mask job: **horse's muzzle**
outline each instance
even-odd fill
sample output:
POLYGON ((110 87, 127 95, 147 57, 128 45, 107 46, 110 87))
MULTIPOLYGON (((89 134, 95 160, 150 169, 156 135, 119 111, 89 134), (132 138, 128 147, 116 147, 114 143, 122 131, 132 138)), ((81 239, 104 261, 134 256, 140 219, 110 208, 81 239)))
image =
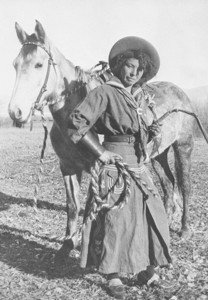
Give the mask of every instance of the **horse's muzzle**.
POLYGON ((22 110, 17 106, 12 106, 10 105, 8 109, 9 114, 12 120, 13 120, 19 123, 26 123, 28 120, 30 116, 31 115, 27 116, 27 118, 26 119, 23 115, 23 114, 22 110))

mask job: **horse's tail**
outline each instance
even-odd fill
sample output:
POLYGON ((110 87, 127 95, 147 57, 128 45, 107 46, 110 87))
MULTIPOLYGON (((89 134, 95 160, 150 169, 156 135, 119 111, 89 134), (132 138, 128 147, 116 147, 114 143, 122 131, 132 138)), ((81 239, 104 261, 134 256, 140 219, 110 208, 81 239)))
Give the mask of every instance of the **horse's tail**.
MULTIPOLYGON (((190 100, 191 106, 192 104, 193 109, 199 117, 203 124, 203 125, 207 132, 208 130, 208 99, 207 95, 208 91, 206 87, 201 87, 203 88, 198 88, 191 90, 187 90, 186 92, 190 100)), ((194 126, 194 132, 195 136, 199 136, 200 135, 200 131, 198 126, 194 126)))

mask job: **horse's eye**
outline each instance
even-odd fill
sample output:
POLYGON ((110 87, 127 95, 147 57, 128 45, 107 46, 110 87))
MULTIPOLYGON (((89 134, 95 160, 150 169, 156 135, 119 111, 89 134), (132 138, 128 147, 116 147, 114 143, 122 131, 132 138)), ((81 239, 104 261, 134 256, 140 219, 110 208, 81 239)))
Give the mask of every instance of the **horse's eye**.
POLYGON ((43 65, 40 63, 36 63, 35 68, 41 68, 43 65))

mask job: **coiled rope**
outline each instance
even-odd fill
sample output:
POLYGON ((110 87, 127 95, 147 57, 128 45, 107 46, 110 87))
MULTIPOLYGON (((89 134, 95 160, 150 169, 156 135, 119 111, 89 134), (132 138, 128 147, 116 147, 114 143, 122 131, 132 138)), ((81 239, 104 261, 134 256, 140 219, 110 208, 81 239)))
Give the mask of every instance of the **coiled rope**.
POLYGON ((118 171, 118 175, 117 179, 112 188, 109 189, 107 194, 102 198, 100 196, 100 187, 99 183, 100 179, 99 177, 102 171, 105 166, 97 161, 96 160, 95 166, 91 168, 91 188, 93 196, 91 200, 91 205, 89 213, 89 216, 91 219, 95 219, 96 215, 104 208, 108 210, 115 209, 120 209, 124 207, 124 205, 128 203, 131 193, 131 184, 132 178, 136 183, 142 190, 147 199, 150 192, 155 198, 159 196, 146 181, 143 180, 139 173, 130 168, 129 165, 121 161, 116 161, 115 165, 118 171), (110 196, 114 193, 117 183, 121 182, 122 179, 124 183, 124 189, 120 196, 118 201, 111 205, 109 203, 110 196))

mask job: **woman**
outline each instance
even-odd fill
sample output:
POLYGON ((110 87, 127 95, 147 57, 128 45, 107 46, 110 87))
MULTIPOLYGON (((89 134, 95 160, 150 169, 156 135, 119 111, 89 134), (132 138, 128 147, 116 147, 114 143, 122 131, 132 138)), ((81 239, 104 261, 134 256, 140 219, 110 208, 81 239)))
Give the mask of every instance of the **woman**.
MULTIPOLYGON (((99 211, 94 220, 89 219, 89 212, 93 202, 90 196, 86 207, 83 231, 81 262, 82 267, 95 265, 100 273, 108 274, 108 285, 110 294, 116 298, 123 299, 126 291, 119 277, 119 273, 127 273, 138 274, 138 280, 148 285, 160 279, 153 269, 158 266, 165 265, 171 262, 169 251, 169 237, 168 224, 163 204, 144 164, 145 151, 142 151, 144 143, 142 136, 139 104, 133 96, 138 89, 142 92, 140 86, 145 82, 155 76, 159 68, 160 63, 158 53, 150 43, 138 37, 127 37, 118 41, 112 48, 109 55, 109 63, 111 70, 114 75, 107 83, 92 90, 84 100, 71 114, 70 120, 75 130, 70 137, 73 142, 93 153, 96 158, 105 165, 100 176, 100 195, 103 199, 108 193, 109 189, 116 184, 116 188, 108 199, 108 209, 104 208, 99 211), (122 196, 124 182, 117 182, 118 172, 114 163, 118 160, 127 163, 129 167, 144 180, 153 192, 146 191, 139 183, 132 180, 130 187, 130 199, 121 209, 117 204, 122 196), (90 128, 105 136, 103 146, 98 142, 91 133, 90 128)), ((154 125, 151 132, 158 132, 154 125)))

